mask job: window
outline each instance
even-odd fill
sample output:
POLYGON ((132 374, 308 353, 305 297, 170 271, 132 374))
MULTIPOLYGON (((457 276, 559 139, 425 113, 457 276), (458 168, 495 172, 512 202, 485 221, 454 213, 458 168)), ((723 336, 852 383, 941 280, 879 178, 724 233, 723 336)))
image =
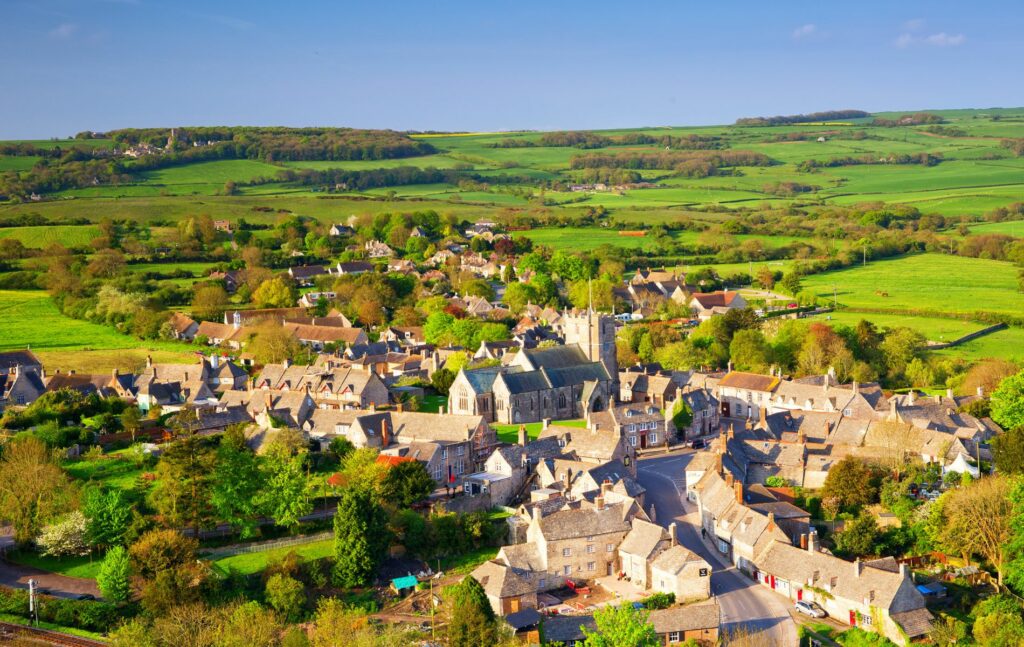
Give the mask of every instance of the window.
POLYGON ((538 588, 543 589, 546 587, 546 578, 540 578, 539 581, 538 588))
POLYGON ((456 462, 455 469, 456 474, 462 475, 465 470, 464 465, 464 461, 460 459, 456 462))
POLYGON ((738 416, 742 416, 744 412, 744 409, 742 404, 737 404, 736 407, 736 413, 738 416))
POLYGON ((565 408, 566 406, 566 398, 564 393, 559 393, 558 398, 558 407, 561 408, 565 408))
POLYGON ((571 548, 563 548, 562 553, 563 557, 570 557, 571 555, 571 548))
POLYGON ((458 405, 461 410, 468 410, 469 406, 469 401, 467 392, 465 390, 461 390, 459 394, 458 405))
POLYGON ((614 552, 615 545, 611 543, 607 543, 609 544, 606 544, 606 553, 610 553, 614 552))
POLYGON ((571 565, 565 565, 563 568, 563 574, 567 576, 571 575, 572 571, 571 565))
POLYGON ((595 571, 596 569, 596 562, 588 562, 587 565, 587 571, 595 571))
POLYGON ((680 632, 676 631, 669 633, 669 643, 680 643, 680 632))
POLYGON ((656 444, 658 441, 658 434, 654 432, 648 434, 648 443, 651 444, 656 444))
POLYGON ((626 426, 626 430, 628 433, 632 433, 636 430, 636 426, 632 424, 626 426))
POLYGON ((463 456, 465 452, 465 446, 463 445, 459 445, 456 452, 458 456, 463 456))
POLYGON ((628 437, 630 446, 634 447, 637 445, 637 441, 636 436, 632 435, 628 437))
POLYGON ((443 472, 442 467, 439 465, 434 467, 433 472, 433 478, 438 481, 441 480, 443 472))
POLYGON ((448 453, 447 447, 443 447, 445 448, 442 448, 441 456, 442 454, 442 459, 447 459, 448 453))
POLYGON ((588 544, 586 547, 586 553, 591 554, 595 552, 595 546, 592 544, 588 544))
POLYGON ((852 409, 850 408, 845 408, 843 411, 843 415, 846 416, 852 416, 852 409))

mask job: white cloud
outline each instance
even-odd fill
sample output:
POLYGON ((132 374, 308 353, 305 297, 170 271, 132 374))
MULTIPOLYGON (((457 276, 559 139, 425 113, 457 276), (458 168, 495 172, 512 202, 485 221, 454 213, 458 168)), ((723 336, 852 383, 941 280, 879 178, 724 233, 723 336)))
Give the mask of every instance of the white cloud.
POLYGON ((937 47, 954 47, 962 45, 966 41, 966 37, 962 34, 949 34, 945 32, 940 32, 924 36, 916 36, 908 32, 904 32, 896 39, 894 43, 897 47, 906 48, 913 46, 921 45, 937 47))
POLYGON ((925 40, 928 44, 941 47, 953 47, 961 45, 965 42, 965 38, 963 34, 957 34, 953 35, 942 32, 926 36, 925 40))
POLYGON ((792 36, 795 39, 801 39, 813 36, 818 33, 818 29, 816 25, 812 23, 808 23, 799 27, 793 31, 792 36))
POLYGON ((921 18, 916 18, 906 21, 904 24, 904 28, 905 30, 914 32, 919 31, 925 26, 925 20, 921 18))
POLYGON ((49 31, 49 36, 54 39, 65 40, 71 37, 78 29, 78 25, 71 23, 63 23, 49 31))

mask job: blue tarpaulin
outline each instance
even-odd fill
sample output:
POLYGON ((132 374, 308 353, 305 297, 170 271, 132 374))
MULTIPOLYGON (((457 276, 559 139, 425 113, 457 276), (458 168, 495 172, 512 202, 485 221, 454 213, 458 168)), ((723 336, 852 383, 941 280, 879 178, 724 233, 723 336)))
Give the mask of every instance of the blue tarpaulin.
POLYGON ((410 575, 408 576, 396 578, 392 580, 391 585, 396 591, 401 591, 404 589, 415 588, 418 582, 417 577, 410 575))

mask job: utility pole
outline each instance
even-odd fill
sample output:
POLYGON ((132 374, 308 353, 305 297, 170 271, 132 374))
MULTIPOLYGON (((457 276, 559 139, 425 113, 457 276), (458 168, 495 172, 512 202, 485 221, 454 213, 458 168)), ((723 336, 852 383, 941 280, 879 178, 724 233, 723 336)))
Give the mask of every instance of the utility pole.
POLYGON ((36 589, 36 581, 33 579, 29 579, 28 583, 29 587, 29 608, 30 616, 33 620, 35 625, 38 626, 38 614, 35 589, 36 589))

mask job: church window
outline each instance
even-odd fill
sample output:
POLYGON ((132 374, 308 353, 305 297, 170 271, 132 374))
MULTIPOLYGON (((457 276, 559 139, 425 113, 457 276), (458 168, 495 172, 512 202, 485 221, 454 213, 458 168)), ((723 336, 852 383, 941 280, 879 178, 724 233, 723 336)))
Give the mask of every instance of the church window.
POLYGON ((565 408, 566 406, 566 398, 564 393, 559 393, 558 398, 558 407, 561 408, 565 408))

